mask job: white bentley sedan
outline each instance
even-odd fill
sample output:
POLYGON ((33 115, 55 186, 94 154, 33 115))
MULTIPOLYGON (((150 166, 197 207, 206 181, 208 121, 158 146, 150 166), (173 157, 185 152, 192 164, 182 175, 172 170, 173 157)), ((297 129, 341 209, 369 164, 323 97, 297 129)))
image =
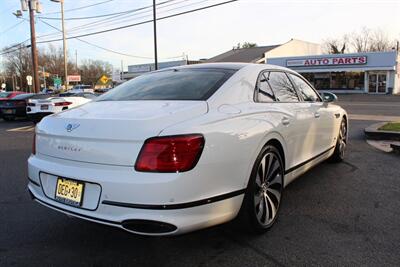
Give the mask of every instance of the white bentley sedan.
POLYGON ((288 69, 269 65, 228 63, 230 64, 201 64, 167 69, 146 74, 125 83, 85 105, 46 117, 37 125, 32 154, 29 159, 29 190, 33 199, 47 207, 72 216, 121 228, 131 232, 146 235, 170 235, 179 234, 223 223, 240 216, 248 229, 263 233, 272 226, 277 218, 281 204, 284 187, 315 165, 327 159, 338 162, 343 159, 347 141, 348 117, 344 109, 332 103, 337 97, 328 93, 320 96, 302 76, 288 69))

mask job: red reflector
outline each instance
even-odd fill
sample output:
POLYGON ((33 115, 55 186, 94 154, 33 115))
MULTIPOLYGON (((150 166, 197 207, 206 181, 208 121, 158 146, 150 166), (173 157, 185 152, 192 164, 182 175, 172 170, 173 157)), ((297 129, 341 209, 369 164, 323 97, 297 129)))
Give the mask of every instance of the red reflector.
POLYGON ((135 165, 135 170, 143 172, 184 172, 193 169, 199 159, 204 146, 204 137, 199 134, 193 134, 189 135, 183 135, 151 138, 146 140, 140 152, 135 165))
POLYGON ((36 153, 36 135, 34 132, 33 136, 32 149, 32 154, 35 155, 36 153))
POLYGON ((59 102, 55 103, 55 106, 67 106, 73 103, 71 102, 64 101, 66 102, 59 102))

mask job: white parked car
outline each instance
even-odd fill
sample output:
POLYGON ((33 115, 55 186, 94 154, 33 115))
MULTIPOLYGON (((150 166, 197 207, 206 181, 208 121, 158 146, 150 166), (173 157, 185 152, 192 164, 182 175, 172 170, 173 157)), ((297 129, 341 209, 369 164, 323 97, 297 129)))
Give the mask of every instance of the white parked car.
POLYGON ((27 105, 26 109, 27 117, 32 121, 36 123, 40 121, 43 117, 69 109, 82 105, 96 98, 95 94, 88 93, 84 93, 74 94, 66 93, 68 94, 60 94, 60 96, 50 97, 46 99, 29 99, 27 105))
POLYGON ((203 64, 167 69, 146 74, 125 83, 81 107, 45 118, 37 126, 33 151, 28 161, 29 169, 29 190, 33 198, 43 205, 66 214, 88 220, 121 228, 131 232, 147 235, 167 235, 180 234, 233 220, 239 213, 254 231, 263 232, 271 227, 276 220, 285 186, 315 165, 327 159, 340 162, 343 158, 347 142, 348 117, 344 109, 332 103, 336 98, 328 93, 321 97, 303 77, 289 69, 268 65, 231 63, 227 64, 203 64))
POLYGON ((92 86, 88 85, 74 85, 72 89, 67 92, 70 93, 94 93, 94 90, 92 86))

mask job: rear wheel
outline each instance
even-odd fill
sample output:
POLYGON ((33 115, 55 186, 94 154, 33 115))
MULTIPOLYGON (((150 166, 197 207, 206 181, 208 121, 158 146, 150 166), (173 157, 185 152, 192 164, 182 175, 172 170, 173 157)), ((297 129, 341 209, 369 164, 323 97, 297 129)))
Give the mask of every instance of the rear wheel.
POLYGON ((282 196, 284 171, 283 162, 279 152, 274 146, 268 145, 263 148, 254 165, 246 193, 242 207, 241 214, 242 218, 254 232, 261 233, 270 229, 276 220, 280 206, 282 196))
POLYGON ((343 118, 341 122, 341 123, 338 136, 337 141, 334 152, 330 159, 330 161, 335 162, 339 162, 343 161, 345 155, 345 151, 347 146, 347 123, 345 118, 343 118))
POLYGON ((6 116, 5 116, 2 118, 6 121, 13 121, 16 119, 14 117, 6 116))

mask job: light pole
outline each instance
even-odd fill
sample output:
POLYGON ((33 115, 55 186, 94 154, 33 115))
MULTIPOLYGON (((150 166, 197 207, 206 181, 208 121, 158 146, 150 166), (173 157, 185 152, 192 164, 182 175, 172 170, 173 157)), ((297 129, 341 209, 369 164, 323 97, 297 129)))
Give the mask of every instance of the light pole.
POLYGON ((64 20, 64 0, 51 0, 52 2, 56 2, 61 4, 61 13, 62 27, 63 41, 63 45, 64 63, 64 80, 65 90, 69 89, 68 88, 68 79, 67 81, 68 76, 68 72, 67 55, 67 49, 66 36, 64 20))
MULTIPOLYGON (((32 61, 33 79, 34 82, 33 85, 34 92, 38 93, 40 90, 40 82, 38 72, 38 60, 36 44, 35 24, 34 19, 34 13, 41 13, 41 6, 39 1, 37 0, 21 0, 21 7, 22 11, 28 11, 29 8, 29 12, 30 20, 31 44, 32 61)), ((22 17, 22 12, 18 10, 15 15, 18 17, 22 17)))
POLYGON ((155 70, 158 70, 158 63, 157 46, 157 37, 156 18, 156 0, 153 0, 153 18, 154 36, 154 47, 155 65, 155 70))

